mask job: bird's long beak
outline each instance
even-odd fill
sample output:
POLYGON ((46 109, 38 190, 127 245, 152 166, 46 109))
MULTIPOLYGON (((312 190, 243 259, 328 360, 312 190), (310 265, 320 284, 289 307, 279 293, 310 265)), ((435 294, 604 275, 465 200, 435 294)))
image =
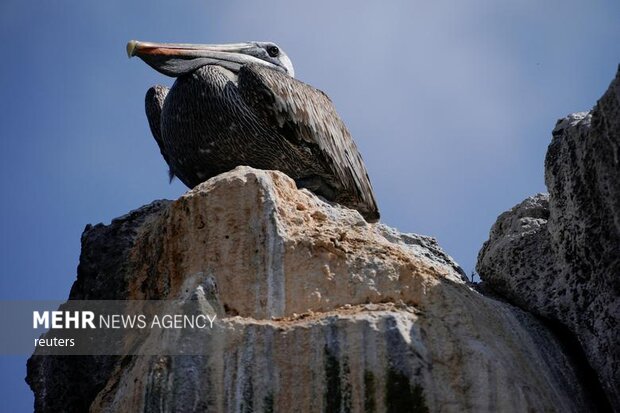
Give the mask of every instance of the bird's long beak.
POLYGON ((246 53, 256 47, 254 43, 214 44, 183 44, 142 42, 132 40, 127 43, 127 51, 128 57, 137 56, 153 68, 163 74, 173 77, 177 77, 191 72, 204 65, 215 64, 236 72, 245 64, 257 60, 264 64, 265 62, 246 53))

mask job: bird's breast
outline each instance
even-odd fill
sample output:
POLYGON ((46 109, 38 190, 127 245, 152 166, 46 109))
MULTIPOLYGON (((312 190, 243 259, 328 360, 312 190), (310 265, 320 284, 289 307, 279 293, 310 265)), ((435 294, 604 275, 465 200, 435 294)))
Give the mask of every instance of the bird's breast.
POLYGON ((183 182, 192 187, 211 177, 240 165, 247 165, 262 169, 278 169, 290 174, 309 168, 308 155, 298 148, 293 147, 280 133, 278 125, 271 124, 256 114, 251 107, 246 104, 239 93, 237 77, 233 72, 218 66, 205 66, 192 73, 177 79, 166 98, 162 112, 161 120, 162 140, 172 162, 171 169, 182 172, 183 182))

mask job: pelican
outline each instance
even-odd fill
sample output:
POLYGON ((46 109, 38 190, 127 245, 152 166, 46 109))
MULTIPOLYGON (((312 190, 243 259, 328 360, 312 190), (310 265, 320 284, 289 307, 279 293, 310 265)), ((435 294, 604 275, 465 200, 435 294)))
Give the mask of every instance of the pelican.
POLYGON ((154 86, 147 91, 145 102, 147 118, 151 131, 168 166, 171 181, 175 176, 191 188, 212 177, 241 165, 281 171, 294 179, 298 187, 306 188, 330 201, 358 210, 368 222, 378 221, 379 213, 372 187, 362 158, 349 132, 326 94, 294 78, 294 68, 287 54, 273 42, 252 42, 229 44, 181 44, 132 41, 127 44, 128 57, 137 56, 158 72, 176 79, 172 87, 154 86))

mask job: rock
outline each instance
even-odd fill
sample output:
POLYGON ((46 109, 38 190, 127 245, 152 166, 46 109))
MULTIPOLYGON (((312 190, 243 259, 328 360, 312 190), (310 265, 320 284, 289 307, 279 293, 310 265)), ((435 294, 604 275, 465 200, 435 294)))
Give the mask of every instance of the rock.
POLYGON ((306 190, 297 190, 293 181, 282 173, 241 167, 199 185, 175 202, 158 201, 105 225, 87 226, 82 239, 82 256, 70 299, 182 299, 199 291, 208 306, 220 314, 214 334, 200 343, 206 350, 203 356, 102 356, 80 357, 34 356, 29 360, 27 380, 35 394, 36 412, 107 412, 130 411, 159 412, 208 411, 371 411, 382 412, 471 411, 550 411, 567 412, 596 411, 598 405, 583 378, 582 369, 556 335, 528 313, 474 291, 463 279, 462 271, 432 238, 399 232, 382 224, 367 224, 357 211, 327 204, 306 190))
MULTIPOLYGON (((150 220, 156 219, 168 205, 170 201, 157 201, 116 219, 108 227, 102 224, 86 226, 81 239, 82 247, 77 279, 73 285, 69 296, 69 300, 104 300, 123 299, 129 296, 128 283, 132 278, 133 270, 130 266, 131 261, 130 254, 139 230, 150 220)), ((28 362, 28 375, 26 380, 35 394, 35 412, 81 412, 88 411, 88 406, 107 382, 119 357, 83 356, 33 357, 28 362)))
POLYGON ((577 338, 613 409, 620 412, 620 330, 617 325, 620 318, 620 71, 607 91, 591 112, 573 114, 557 122, 548 151, 545 164, 545 179, 550 196, 540 195, 529 198, 509 211, 500 215, 478 257, 477 270, 487 287, 523 309, 553 321, 568 329, 577 338))
POLYGON ((551 250, 551 244, 547 226, 549 214, 549 197, 545 194, 538 194, 525 200, 510 210, 501 214, 491 229, 488 241, 484 243, 478 257, 477 270, 484 282, 484 288, 498 294, 517 306, 530 309, 535 301, 536 313, 545 316, 554 311, 557 302, 563 299, 566 290, 563 286, 564 279, 552 276, 556 270, 551 250), (539 274, 549 274, 543 278, 539 274))

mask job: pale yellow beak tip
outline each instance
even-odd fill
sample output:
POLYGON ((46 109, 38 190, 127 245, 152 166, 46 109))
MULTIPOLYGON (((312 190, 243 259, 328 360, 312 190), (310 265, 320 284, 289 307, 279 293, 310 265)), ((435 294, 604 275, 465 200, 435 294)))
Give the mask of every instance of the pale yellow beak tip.
POLYGON ((126 47, 126 51, 129 58, 133 57, 135 54, 135 50, 139 42, 135 40, 131 40, 127 43, 126 47))

